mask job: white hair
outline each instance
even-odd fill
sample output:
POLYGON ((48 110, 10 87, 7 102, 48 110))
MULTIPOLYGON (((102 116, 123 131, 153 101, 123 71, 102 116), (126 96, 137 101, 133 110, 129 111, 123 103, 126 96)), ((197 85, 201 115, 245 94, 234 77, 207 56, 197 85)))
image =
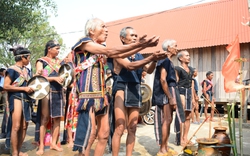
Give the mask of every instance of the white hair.
POLYGON ((97 25, 100 24, 101 20, 97 18, 92 18, 88 20, 85 25, 85 36, 88 37, 89 37, 90 33, 91 29, 92 31, 96 29, 97 25))
POLYGON ((176 41, 172 39, 169 39, 165 40, 162 44, 162 49, 165 51, 169 50, 168 49, 168 47, 172 47, 175 42, 176 44, 176 41))

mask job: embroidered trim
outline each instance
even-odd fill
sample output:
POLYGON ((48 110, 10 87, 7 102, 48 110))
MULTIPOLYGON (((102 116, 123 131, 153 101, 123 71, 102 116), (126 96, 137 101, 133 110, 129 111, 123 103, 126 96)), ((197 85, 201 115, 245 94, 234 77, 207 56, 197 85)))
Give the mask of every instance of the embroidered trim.
POLYGON ((78 65, 75 69, 76 74, 77 73, 81 72, 86 69, 92 66, 96 63, 97 59, 97 56, 95 55, 93 55, 87 59, 83 62, 78 65))
POLYGON ((102 93, 102 91, 98 91, 94 92, 83 92, 79 93, 79 99, 88 98, 103 98, 102 93))
POLYGON ((24 82, 29 80, 30 78, 29 74, 28 73, 27 68, 23 67, 25 68, 21 69, 17 67, 15 65, 11 66, 9 68, 14 70, 20 74, 20 76, 10 85, 18 87, 22 86, 22 85, 24 82))
POLYGON ((61 60, 57 58, 56 58, 54 62, 53 62, 51 58, 45 57, 43 57, 38 60, 40 60, 46 63, 47 63, 47 67, 46 65, 44 69, 43 68, 43 73, 42 75, 46 77, 47 77, 54 71, 56 71, 58 74, 59 69, 61 66, 61 64, 62 60, 61 60))

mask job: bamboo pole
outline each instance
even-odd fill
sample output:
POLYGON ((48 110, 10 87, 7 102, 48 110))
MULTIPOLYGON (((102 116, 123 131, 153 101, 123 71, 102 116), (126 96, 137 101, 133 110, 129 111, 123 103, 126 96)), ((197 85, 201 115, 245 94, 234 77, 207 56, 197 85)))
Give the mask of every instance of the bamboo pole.
MULTIPOLYGON (((231 123, 232 123, 231 119, 232 119, 231 113, 234 114, 234 104, 233 106, 231 102, 230 105, 228 102, 227 107, 228 119, 228 123, 230 138, 231 144, 233 144, 233 152, 234 156, 235 156, 239 155, 237 153, 237 149, 235 137, 235 124, 232 125, 231 123)), ((234 119, 233 117, 233 121, 234 123, 234 119)))
MULTIPOLYGON (((243 156, 243 141, 242 136, 243 138, 242 131, 242 125, 243 119, 242 117, 243 113, 243 109, 242 111, 243 107, 243 97, 241 89, 239 92, 240 96, 240 115, 238 115, 239 125, 239 137, 240 151, 240 155, 243 156)), ((240 72, 239 70, 240 76, 240 84, 242 84, 242 68, 243 58, 239 58, 241 59, 237 60, 240 64, 240 72)))

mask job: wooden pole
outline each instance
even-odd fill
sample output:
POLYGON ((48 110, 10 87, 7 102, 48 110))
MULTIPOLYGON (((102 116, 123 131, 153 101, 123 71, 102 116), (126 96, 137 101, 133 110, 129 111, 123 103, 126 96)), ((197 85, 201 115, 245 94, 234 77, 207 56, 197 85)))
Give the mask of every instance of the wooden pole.
POLYGON ((195 135, 206 121, 208 121, 206 120, 210 118, 208 116, 201 124, 191 137, 187 143, 186 142, 181 151, 182 152, 184 150, 187 145, 195 135))
MULTIPOLYGON (((243 115, 243 108, 244 110, 243 101, 243 97, 244 95, 242 93, 242 88, 239 93, 240 93, 240 107, 241 105, 240 110, 240 115, 238 115, 239 123, 239 134, 240 150, 240 155, 243 156, 243 140, 242 136, 243 137, 242 133, 242 129, 243 115)), ((240 84, 242 84, 242 65, 243 61, 239 61, 240 65, 240 84)))
POLYGON ((211 118, 209 121, 209 140, 211 137, 211 118))

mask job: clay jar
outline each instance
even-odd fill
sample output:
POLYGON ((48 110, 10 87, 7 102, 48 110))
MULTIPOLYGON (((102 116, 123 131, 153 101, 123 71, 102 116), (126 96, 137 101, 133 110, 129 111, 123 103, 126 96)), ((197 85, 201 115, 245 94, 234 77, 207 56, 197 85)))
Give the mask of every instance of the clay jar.
MULTIPOLYGON (((223 144, 228 144, 232 143, 230 141, 230 139, 227 133, 226 132, 227 128, 225 127, 214 127, 215 132, 214 133, 212 137, 212 138, 216 138, 218 141, 218 145, 222 145, 223 146, 223 144)), ((219 148, 218 149, 222 155, 223 156, 229 156, 231 152, 231 147, 221 147, 219 148)))
POLYGON ((198 143, 198 152, 197 156, 221 156, 220 152, 216 149, 218 148, 213 148, 214 145, 215 147, 218 142, 218 140, 213 138, 199 138, 196 140, 198 143))

